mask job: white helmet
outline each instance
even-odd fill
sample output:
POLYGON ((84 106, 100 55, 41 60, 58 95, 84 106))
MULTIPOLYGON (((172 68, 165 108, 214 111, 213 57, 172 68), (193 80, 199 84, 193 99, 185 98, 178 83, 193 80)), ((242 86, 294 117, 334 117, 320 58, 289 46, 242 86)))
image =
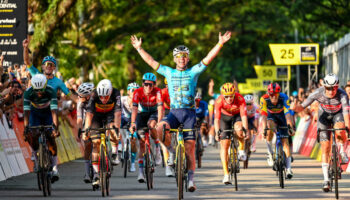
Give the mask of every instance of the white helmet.
POLYGON ((338 75, 332 74, 334 73, 331 73, 327 74, 324 78, 324 84, 322 84, 326 87, 331 87, 338 86, 339 82, 339 80, 337 76, 338 75))
POLYGON ((111 81, 107 79, 102 79, 104 80, 101 80, 98 84, 96 89, 97 91, 98 96, 110 96, 112 93, 113 89, 111 81))
POLYGON ((31 84, 34 90, 35 89, 42 89, 46 87, 47 81, 46 76, 42 74, 37 74, 33 76, 31 80, 31 84))
POLYGON ((251 95, 245 95, 244 98, 247 104, 248 103, 253 103, 253 96, 251 95))
POLYGON ((197 92, 195 98, 196 99, 202 99, 202 94, 199 92, 197 92))
POLYGON ((190 54, 189 50, 186 46, 182 45, 178 45, 180 46, 175 47, 173 51, 173 56, 175 56, 179 53, 181 52, 186 53, 189 55, 190 54))
POLYGON ((85 97, 91 94, 91 93, 94 88, 94 84, 92 83, 91 83, 85 82, 87 83, 82 83, 78 88, 77 92, 80 96, 85 97))
POLYGON ((209 101, 209 105, 214 105, 215 104, 215 100, 214 99, 210 99, 209 101))

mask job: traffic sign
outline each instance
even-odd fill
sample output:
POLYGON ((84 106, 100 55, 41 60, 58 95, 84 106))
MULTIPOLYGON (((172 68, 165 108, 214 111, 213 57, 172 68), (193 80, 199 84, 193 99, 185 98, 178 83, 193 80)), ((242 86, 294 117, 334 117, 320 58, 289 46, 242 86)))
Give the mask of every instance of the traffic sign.
POLYGON ((290 66, 269 66, 255 65, 254 68, 258 77, 258 79, 266 80, 279 81, 289 81, 291 78, 291 71, 290 66))
POLYGON ((319 44, 315 43, 301 43, 297 44, 269 44, 270 50, 272 54, 274 61, 276 65, 315 65, 319 64, 319 44))

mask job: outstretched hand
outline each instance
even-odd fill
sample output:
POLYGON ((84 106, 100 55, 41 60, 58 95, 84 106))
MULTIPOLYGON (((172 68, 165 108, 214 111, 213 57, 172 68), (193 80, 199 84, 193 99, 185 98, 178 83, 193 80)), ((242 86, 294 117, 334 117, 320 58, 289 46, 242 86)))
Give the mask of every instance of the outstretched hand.
POLYGON ((142 38, 137 38, 137 36, 136 35, 132 35, 131 38, 131 43, 135 49, 141 48, 142 42, 142 38))
POLYGON ((224 35, 221 35, 221 32, 219 32, 219 43, 223 44, 227 42, 231 37, 231 32, 230 31, 226 31, 224 35))

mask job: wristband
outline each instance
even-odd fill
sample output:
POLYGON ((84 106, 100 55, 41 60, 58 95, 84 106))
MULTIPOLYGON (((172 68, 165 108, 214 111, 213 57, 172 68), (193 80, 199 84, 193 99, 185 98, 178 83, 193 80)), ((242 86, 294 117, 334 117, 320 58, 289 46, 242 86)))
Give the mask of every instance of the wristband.
POLYGON ((136 49, 138 50, 137 51, 139 52, 142 48, 140 47, 136 49))
POLYGON ((218 45, 221 47, 223 47, 223 44, 219 42, 218 45))

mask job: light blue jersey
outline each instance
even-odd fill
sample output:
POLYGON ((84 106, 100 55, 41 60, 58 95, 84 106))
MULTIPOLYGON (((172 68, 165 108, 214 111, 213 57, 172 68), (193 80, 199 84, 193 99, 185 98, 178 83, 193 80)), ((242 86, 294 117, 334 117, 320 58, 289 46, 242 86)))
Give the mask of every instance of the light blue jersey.
MULTIPOLYGON (((70 92, 69 90, 63 82, 63 81, 58 78, 54 76, 52 79, 48 79, 48 85, 52 87, 57 94, 57 90, 59 89, 66 95, 70 94, 70 92)), ((38 69, 33 65, 29 68, 28 69, 32 77, 36 74, 40 73, 38 69)))
POLYGON ((182 71, 166 66, 160 65, 157 72, 162 75, 167 79, 168 83, 168 89, 171 102, 170 109, 190 108, 195 110, 195 104, 194 99, 196 91, 196 87, 199 75, 208 67, 201 62, 192 67, 182 71))

